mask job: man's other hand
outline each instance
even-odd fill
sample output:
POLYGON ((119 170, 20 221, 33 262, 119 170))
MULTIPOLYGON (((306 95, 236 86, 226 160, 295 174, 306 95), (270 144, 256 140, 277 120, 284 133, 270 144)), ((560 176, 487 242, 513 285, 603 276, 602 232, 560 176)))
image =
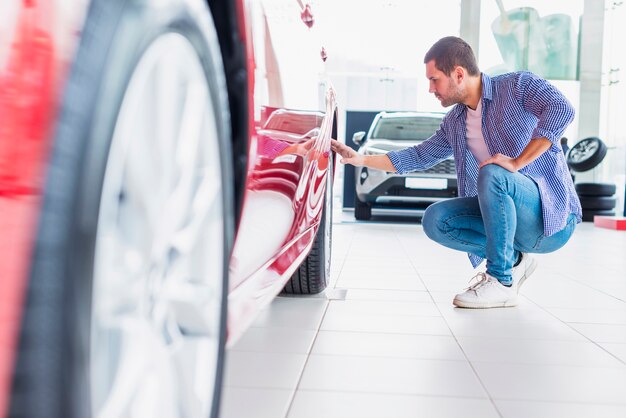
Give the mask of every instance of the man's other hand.
POLYGON ((518 168, 516 159, 514 159, 502 154, 497 154, 484 161, 479 165, 479 169, 486 165, 491 164, 495 164, 500 166, 511 172, 517 172, 518 168))

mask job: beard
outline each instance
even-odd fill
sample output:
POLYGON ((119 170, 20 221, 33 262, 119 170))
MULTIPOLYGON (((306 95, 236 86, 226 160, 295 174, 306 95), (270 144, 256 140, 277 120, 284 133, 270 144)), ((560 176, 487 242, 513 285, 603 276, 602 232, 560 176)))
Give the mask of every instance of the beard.
POLYGON ((457 104, 462 102, 464 98, 464 91, 460 88, 451 82, 448 89, 443 96, 439 95, 437 96, 440 100, 443 107, 447 107, 452 105, 457 104))

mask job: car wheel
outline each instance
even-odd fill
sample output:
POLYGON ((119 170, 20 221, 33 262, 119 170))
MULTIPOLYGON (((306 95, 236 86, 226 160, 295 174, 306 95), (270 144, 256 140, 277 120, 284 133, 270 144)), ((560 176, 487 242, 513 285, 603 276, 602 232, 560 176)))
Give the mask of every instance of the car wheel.
POLYGON ((594 210, 588 209, 590 210, 583 210, 582 213, 582 221, 585 222, 593 222, 595 216, 615 216, 615 212, 611 210, 594 210))
POLYGON ((590 137, 582 140, 577 143, 568 151, 567 158, 567 164, 573 171, 581 172, 589 170, 597 166, 605 157, 607 152, 607 148, 603 141, 596 137, 590 137))
POLYGON ((581 196, 613 196, 616 192, 616 184, 600 183, 579 183, 575 185, 576 192, 581 196))
POLYGON ((601 210, 611 210, 615 208, 616 203, 616 199, 611 197, 607 197, 601 196, 602 197, 595 196, 591 197, 587 196, 579 196, 580 201, 581 203, 582 209, 601 210))
POLYGON ((207 6, 196 0, 136 1, 94 0, 90 6, 78 53, 67 85, 49 169, 22 326, 11 404, 11 414, 26 417, 218 417, 224 351, 228 260, 233 238, 232 168, 223 162, 231 161, 228 101, 218 41, 207 6))
POLYGON ((331 248, 332 238, 332 213, 333 165, 333 154, 331 153, 329 157, 325 188, 324 207, 320 221, 319 227, 310 253, 286 284, 282 291, 285 294, 317 294, 326 289, 330 278, 331 248))
POLYGON ((355 199, 354 214, 357 220, 371 220, 371 209, 372 209, 371 205, 365 202, 361 202, 355 194, 355 199))

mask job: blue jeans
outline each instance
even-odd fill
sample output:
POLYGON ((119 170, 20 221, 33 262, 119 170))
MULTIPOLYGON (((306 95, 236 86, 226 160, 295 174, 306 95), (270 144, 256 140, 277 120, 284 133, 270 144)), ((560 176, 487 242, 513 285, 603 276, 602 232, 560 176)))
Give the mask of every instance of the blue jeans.
POLYGON ((518 258, 520 252, 531 253, 548 253, 559 249, 569 240, 578 221, 573 213, 569 215, 565 228, 549 237, 544 236, 544 229, 540 195, 537 185, 529 178, 519 173, 513 173, 495 164, 489 164, 480 169, 478 177, 478 196, 452 199, 438 202, 429 206, 423 216, 422 222, 425 233, 430 238, 446 247, 470 253, 487 259, 486 267, 487 273, 507 285, 512 283, 512 268, 518 258))

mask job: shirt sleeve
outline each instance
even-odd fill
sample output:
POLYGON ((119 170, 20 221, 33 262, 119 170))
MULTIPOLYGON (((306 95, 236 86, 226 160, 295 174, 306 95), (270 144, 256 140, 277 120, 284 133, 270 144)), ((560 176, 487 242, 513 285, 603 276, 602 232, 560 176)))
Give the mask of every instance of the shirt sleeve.
POLYGON ((561 152, 559 145, 562 136, 566 128, 574 119, 575 111, 573 107, 565 97, 557 88, 547 81, 529 72, 523 72, 519 74, 518 83, 518 87, 515 92, 517 100, 521 102, 525 110, 529 111, 538 118, 538 122, 532 134, 531 139, 545 137, 553 143, 552 150, 556 152, 561 152))
POLYGON ((397 151, 392 151, 387 154, 398 174, 403 174, 414 171, 420 171, 425 170, 433 166, 449 157, 454 153, 448 141, 445 132, 446 117, 440 127, 432 136, 415 146, 410 147, 397 151))

